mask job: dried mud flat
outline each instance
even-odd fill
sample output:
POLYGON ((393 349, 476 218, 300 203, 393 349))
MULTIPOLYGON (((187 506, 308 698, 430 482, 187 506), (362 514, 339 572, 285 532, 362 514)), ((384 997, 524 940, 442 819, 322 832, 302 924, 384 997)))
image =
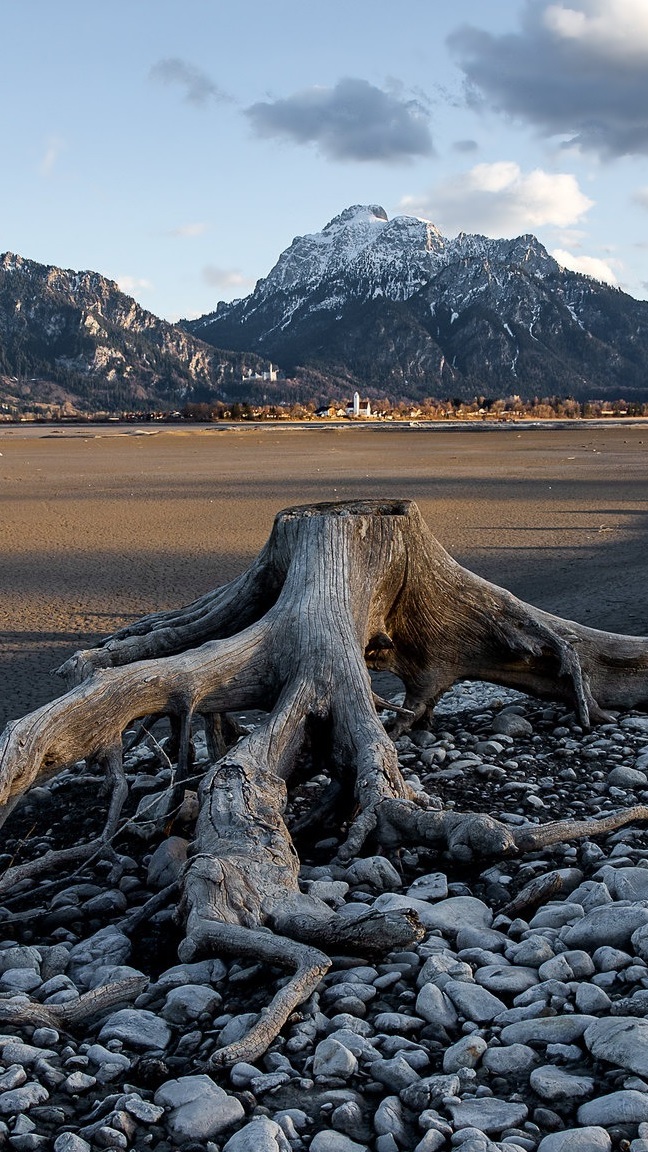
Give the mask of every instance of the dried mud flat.
MULTIPOLYGON (((25 995, 53 1009, 115 979, 152 978, 133 1005, 68 1030, 48 1022, 0 1026, 0 1142, 24 1151, 86 1152, 96 1148, 245 1152, 431 1152, 458 1147, 464 1152, 568 1152, 648 1149, 648 833, 642 827, 468 869, 424 850, 334 864, 336 829, 322 829, 322 843, 301 847, 303 886, 349 914, 407 903, 426 919, 422 943, 380 958, 338 957, 320 988, 291 1020, 263 1060, 205 1075, 210 1054, 239 1035, 268 999, 276 979, 258 965, 216 960, 178 966, 172 904, 139 913, 181 866, 183 852, 142 812, 169 780, 155 747, 140 747, 127 762, 133 820, 116 841, 117 857, 5 896, 5 939, 0 944, 0 1005, 25 995)), ((46 669, 128 618, 193 597, 236 574, 265 542, 275 512, 288 504, 363 496, 413 497, 438 538, 461 562, 546 609, 601 627, 647 634, 646 558, 648 432, 638 428, 475 433, 272 429, 143 436, 0 436, 3 619, 0 664, 5 719, 37 706, 57 690, 46 669)), ((443 700, 433 732, 415 732, 397 742, 402 772, 453 808, 486 810, 510 823, 590 816, 648 800, 648 717, 628 713, 585 734, 567 709, 477 685, 465 685, 443 700)), ((34 791, 6 828, 3 866, 93 835, 101 823, 95 778, 79 767, 34 791)), ((179 837, 191 834, 191 805, 179 837)), ((198 738, 197 767, 206 755, 198 738)))
POLYGON ((538 606, 594 626, 640 634, 648 631, 645 579, 648 538, 648 426, 593 428, 580 424, 572 429, 471 432, 342 428, 205 430, 135 434, 112 427, 45 432, 36 428, 0 428, 0 725, 57 695, 58 684, 49 673, 73 651, 146 612, 185 603, 241 572, 268 537, 275 512, 292 504, 362 497, 414 498, 436 537, 460 562, 538 606))

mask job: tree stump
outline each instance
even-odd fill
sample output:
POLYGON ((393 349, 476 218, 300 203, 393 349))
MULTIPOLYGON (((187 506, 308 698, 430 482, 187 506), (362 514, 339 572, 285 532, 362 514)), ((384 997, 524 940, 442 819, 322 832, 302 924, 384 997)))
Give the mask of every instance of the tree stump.
MULTIPOLYGON (((338 851, 340 861, 351 860, 369 839, 386 848, 405 844, 438 845, 460 860, 534 849, 568 838, 602 833, 631 820, 648 818, 648 809, 638 807, 598 820, 509 827, 488 816, 428 809, 425 794, 411 791, 400 772, 395 746, 379 717, 368 669, 389 670, 404 682, 406 694, 390 735, 429 723, 438 698, 459 679, 482 679, 542 697, 569 701, 584 727, 606 718, 605 708, 645 708, 648 703, 648 639, 597 631, 538 610, 458 565, 432 536, 412 501, 361 501, 290 508, 277 515, 270 539, 243 575, 180 610, 153 614, 115 633, 93 649, 76 653, 59 671, 70 687, 65 695, 8 726, 0 740, 0 799, 7 813, 32 784, 82 759, 102 763, 113 785, 113 797, 101 844, 110 844, 127 791, 121 766, 124 731, 140 718, 168 716, 173 724, 176 798, 181 796, 189 764, 192 718, 203 716, 213 760, 199 787, 199 811, 192 851, 183 877, 180 909, 187 931, 179 952, 183 961, 213 952, 266 961, 293 973, 246 1037, 215 1055, 219 1062, 254 1059, 267 1048, 295 1007, 310 994, 330 965, 329 952, 379 953, 421 937, 422 927, 408 911, 348 919, 298 888, 299 860, 284 820, 289 787, 308 748, 316 765, 327 764, 338 805, 346 805, 347 838, 338 851), (267 714, 255 730, 228 748, 228 712, 259 708, 267 714)), ((23 878, 28 865, 5 874, 0 887, 23 878)), ((76 849, 77 858, 97 848, 96 842, 76 849)))

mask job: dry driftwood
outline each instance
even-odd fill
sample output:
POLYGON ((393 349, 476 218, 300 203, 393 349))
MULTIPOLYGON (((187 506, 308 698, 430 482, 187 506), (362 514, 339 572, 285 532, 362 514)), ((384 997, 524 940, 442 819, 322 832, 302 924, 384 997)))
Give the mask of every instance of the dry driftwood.
POLYGON ((648 814, 641 806, 601 820, 507 827, 488 816, 426 809, 424 795, 412 792, 400 773, 395 747, 377 714, 368 668, 389 669, 404 681, 407 696, 393 724, 395 733, 429 722, 436 701, 457 679, 483 679, 543 697, 570 701, 584 726, 605 718, 605 709, 645 708, 648 703, 648 639, 600 632, 540 611, 458 565, 431 535, 414 504, 408 501, 362 501, 291 508, 278 514, 268 543, 242 576, 181 610, 153 614, 118 632, 93 649, 75 654, 60 670, 70 687, 67 694, 8 726, 0 740, 0 800, 7 812, 32 784, 83 758, 103 761, 115 787, 103 841, 109 841, 125 794, 121 762, 124 731, 138 719, 169 715, 174 736, 177 798, 189 768, 192 717, 204 716, 212 762, 199 787, 199 811, 192 853, 182 881, 181 911, 186 924, 181 960, 212 952, 260 960, 293 973, 246 1038, 215 1055, 219 1062, 254 1058, 264 1051, 295 1007, 310 994, 330 965, 330 952, 381 952, 421 937, 416 917, 403 911, 348 920, 298 888, 299 861, 284 819, 288 788, 307 746, 317 766, 326 761, 339 799, 347 805, 348 835, 338 854, 341 862, 353 858, 369 838, 386 848, 406 844, 439 845, 458 859, 535 849, 567 838, 597 834, 648 814), (228 711, 264 709, 266 720, 228 750, 228 711))

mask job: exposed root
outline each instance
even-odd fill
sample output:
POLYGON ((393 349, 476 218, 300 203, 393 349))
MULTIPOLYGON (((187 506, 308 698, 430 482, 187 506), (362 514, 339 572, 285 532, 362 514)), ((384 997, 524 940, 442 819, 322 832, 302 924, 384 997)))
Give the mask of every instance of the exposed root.
POLYGON ((74 1000, 57 1005, 45 1005, 21 996, 15 996, 7 1000, 0 1000, 0 1022, 18 1026, 25 1024, 58 1028, 73 1028, 85 1023, 94 1016, 113 1009, 119 1005, 127 1005, 145 990, 149 982, 147 977, 129 977, 129 978, 93 989, 74 1000))
MULTIPOLYGON (((7 727, 0 739, 0 800, 7 813, 31 785, 82 759, 103 763, 112 792, 105 828, 98 839, 7 870, 0 889, 111 850, 127 793, 122 761, 123 733, 136 724, 125 745, 132 748, 161 716, 172 722, 167 754, 175 760, 173 801, 181 800, 192 760, 191 717, 203 716, 211 763, 199 787, 199 811, 193 847, 181 881, 180 913, 187 920, 182 959, 214 951, 283 968, 291 974, 247 1037, 212 1055, 212 1066, 261 1056, 296 1006, 309 996, 331 964, 325 950, 372 954, 419 939, 422 927, 407 912, 347 919, 299 888, 299 861, 284 818, 290 782, 312 761, 314 772, 327 762, 340 805, 346 803, 347 840, 339 849, 339 860, 349 862, 370 838, 389 849, 408 844, 436 847, 458 861, 537 850, 566 839, 600 835, 648 816, 644 805, 594 820, 511 827, 488 816, 426 809, 426 796, 411 789, 400 772, 396 750, 378 718, 377 708, 393 712, 395 735, 429 719, 439 695, 460 679, 481 679, 573 705, 583 727, 606 716, 606 709, 648 708, 648 639, 600 632, 536 609, 457 565, 431 535, 412 502, 385 500, 291 508, 278 515, 268 544, 242 576, 182 609, 153 614, 107 638, 99 648, 74 654, 59 670, 72 689, 64 696, 7 727), (398 708, 372 693, 367 666, 395 672, 405 685, 404 705, 398 708), (268 713, 256 730, 242 738, 229 713, 254 708, 268 713)), ((140 986, 127 981, 55 1007, 3 1001, 0 1010, 22 1012, 22 1022, 71 1024, 135 995, 140 986)), ((171 887, 125 919, 130 931, 175 895, 171 887)))

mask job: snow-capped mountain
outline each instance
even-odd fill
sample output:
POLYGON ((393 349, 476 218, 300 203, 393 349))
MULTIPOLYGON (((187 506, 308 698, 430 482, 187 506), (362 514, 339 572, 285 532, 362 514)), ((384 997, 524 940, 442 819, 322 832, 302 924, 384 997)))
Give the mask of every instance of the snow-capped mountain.
POLYGON ((415 396, 447 394, 571 394, 577 396, 648 396, 648 305, 591 278, 563 269, 532 234, 505 241, 465 233, 448 240, 431 222, 403 215, 389 220, 383 208, 373 205, 349 207, 316 234, 296 238, 269 273, 245 299, 219 304, 214 312, 183 325, 192 334, 214 345, 269 356, 289 373, 300 365, 375 392, 415 396))
POLYGON ((262 364, 257 357, 217 351, 179 327, 162 321, 119 290, 117 284, 92 271, 77 272, 40 264, 9 252, 0 255, 0 398, 17 404, 22 400, 68 404, 83 410, 177 406, 189 399, 201 399, 226 391, 233 382, 239 385, 244 366, 256 369, 262 364))

